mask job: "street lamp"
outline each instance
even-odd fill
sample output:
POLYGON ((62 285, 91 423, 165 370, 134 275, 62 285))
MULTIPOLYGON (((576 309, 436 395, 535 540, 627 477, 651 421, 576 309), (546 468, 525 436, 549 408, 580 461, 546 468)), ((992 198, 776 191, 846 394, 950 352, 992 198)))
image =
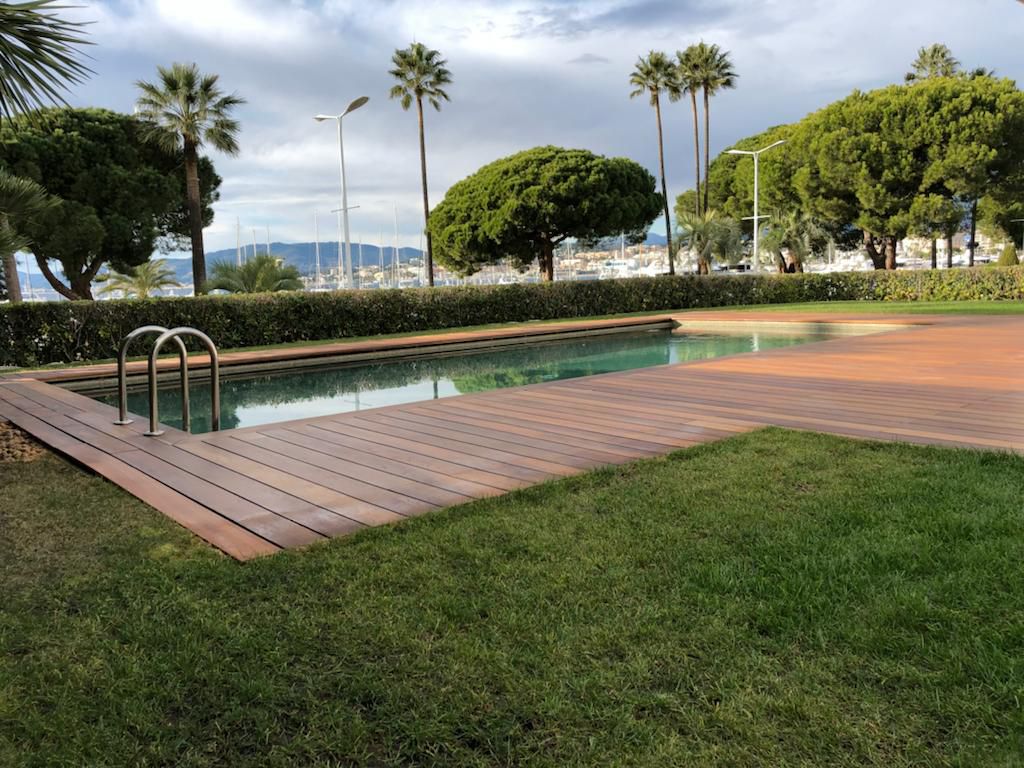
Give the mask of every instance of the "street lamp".
POLYGON ((345 116, 366 104, 370 98, 366 96, 362 96, 352 101, 342 113, 337 115, 317 115, 313 118, 319 122, 330 120, 337 120, 341 187, 341 211, 343 220, 345 243, 345 270, 348 287, 353 287, 353 282, 349 228, 346 179, 343 145, 342 120, 345 116))
POLYGON ((760 220, 769 216, 760 217, 758 212, 759 198, 759 157, 764 152, 785 143, 785 140, 779 140, 765 147, 753 151, 733 149, 727 150, 726 154, 745 155, 753 157, 754 165, 754 213, 753 217, 754 227, 753 258, 753 271, 758 273, 760 269, 759 256, 759 232, 760 220))

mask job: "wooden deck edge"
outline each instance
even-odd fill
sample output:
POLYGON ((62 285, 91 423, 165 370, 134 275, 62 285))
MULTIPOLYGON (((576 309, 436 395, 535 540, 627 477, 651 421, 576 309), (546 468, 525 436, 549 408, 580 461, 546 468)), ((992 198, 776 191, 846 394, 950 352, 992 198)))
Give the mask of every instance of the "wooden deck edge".
MULTIPOLYGON (((228 352, 219 356, 221 370, 234 367, 326 358, 342 358, 373 353, 389 353, 412 352, 420 348, 456 347, 472 343, 547 336, 672 323, 671 312, 635 317, 525 324, 514 327, 472 331, 451 330, 447 332, 364 341, 349 341, 288 347, 278 349, 228 352)), ((32 370, 0 375, 0 380, 33 380, 43 382, 66 382, 115 377, 117 370, 115 362, 75 367, 32 370)), ((209 357, 203 353, 189 357, 189 370, 202 370, 209 367, 209 357)), ((125 370, 129 376, 146 373, 146 362, 137 360, 128 363, 125 370)), ((177 370, 177 357, 158 360, 158 371, 177 370)))
POLYGON ((82 442, 32 415, 22 411, 0 399, 0 418, 5 418, 46 445, 49 449, 71 459, 118 486, 192 532, 216 548, 236 559, 242 561, 277 552, 280 548, 180 494, 116 458, 82 442))

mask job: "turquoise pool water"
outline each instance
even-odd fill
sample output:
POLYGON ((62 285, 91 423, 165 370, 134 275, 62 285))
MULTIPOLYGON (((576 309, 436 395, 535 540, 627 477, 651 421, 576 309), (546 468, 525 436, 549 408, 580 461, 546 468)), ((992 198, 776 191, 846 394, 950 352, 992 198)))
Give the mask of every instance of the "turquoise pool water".
MULTIPOLYGON (((222 378, 222 430, 446 397, 481 391, 777 348, 834 338, 834 334, 816 331, 790 332, 699 333, 664 330, 617 333, 390 361, 222 378)), ((196 382, 191 386, 192 432, 209 431, 209 382, 196 382)), ((159 393, 160 421, 180 429, 180 391, 169 382, 159 393)), ((135 414, 149 414, 145 390, 129 391, 128 409, 135 414)), ((116 406, 116 393, 96 398, 116 406)))

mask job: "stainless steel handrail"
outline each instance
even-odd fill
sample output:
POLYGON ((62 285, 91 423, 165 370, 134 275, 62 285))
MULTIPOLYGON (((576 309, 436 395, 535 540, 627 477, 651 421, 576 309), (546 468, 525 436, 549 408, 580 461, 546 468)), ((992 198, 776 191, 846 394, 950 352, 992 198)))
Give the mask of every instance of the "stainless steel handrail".
MULTIPOLYGON (((168 329, 162 326, 154 325, 148 325, 137 328, 123 338, 119 348, 117 365, 118 375, 118 404, 119 418, 114 423, 118 425, 126 425, 134 422, 127 415, 127 373, 126 369, 128 349, 132 341, 141 336, 155 333, 164 334, 168 329)), ((175 336, 179 354, 180 375, 182 394, 182 409, 183 423, 187 432, 190 421, 188 385, 188 372, 187 359, 188 353, 183 341, 175 336)))
POLYGON ((219 357, 216 347, 211 339, 205 334, 193 328, 179 327, 164 331, 157 339, 150 353, 148 365, 149 375, 149 410, 150 428, 145 434, 149 436, 158 436, 165 433, 159 429, 158 406, 157 402, 158 390, 156 361, 161 348, 166 342, 172 339, 180 340, 179 336, 192 336, 200 340, 206 348, 210 356, 211 374, 211 411, 212 431, 220 430, 220 402, 219 357))

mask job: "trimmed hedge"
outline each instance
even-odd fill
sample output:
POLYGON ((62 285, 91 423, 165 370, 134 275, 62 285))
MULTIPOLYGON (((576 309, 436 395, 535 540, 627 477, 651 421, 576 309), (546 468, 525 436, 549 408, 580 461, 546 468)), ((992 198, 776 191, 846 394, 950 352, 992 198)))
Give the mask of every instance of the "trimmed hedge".
POLYGON ((114 358, 120 338, 140 325, 193 326, 207 333, 222 349, 500 323, 718 306, 849 300, 883 301, 1024 300, 1024 267, 1008 268, 781 275, 685 275, 586 282, 559 282, 548 284, 317 293, 293 292, 272 294, 78 302, 30 303, 0 306, 0 365, 19 366, 114 358))

